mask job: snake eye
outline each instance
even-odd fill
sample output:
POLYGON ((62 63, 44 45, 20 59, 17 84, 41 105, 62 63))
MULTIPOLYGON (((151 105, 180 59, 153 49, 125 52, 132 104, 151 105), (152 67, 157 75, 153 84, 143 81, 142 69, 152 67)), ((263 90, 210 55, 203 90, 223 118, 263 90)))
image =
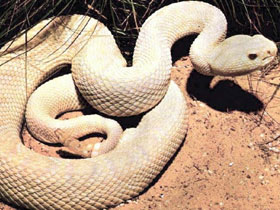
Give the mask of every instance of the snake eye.
POLYGON ((248 57, 250 60, 255 60, 257 58, 257 54, 253 53, 251 54, 249 54, 248 57))

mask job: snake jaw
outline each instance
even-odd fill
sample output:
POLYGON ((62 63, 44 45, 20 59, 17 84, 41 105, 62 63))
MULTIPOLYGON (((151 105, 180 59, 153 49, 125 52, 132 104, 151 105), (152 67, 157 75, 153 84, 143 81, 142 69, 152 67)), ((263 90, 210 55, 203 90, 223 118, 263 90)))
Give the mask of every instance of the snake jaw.
POLYGON ((267 50, 266 53, 269 55, 264 56, 263 59, 262 59, 265 64, 266 65, 267 65, 276 59, 278 52, 278 50, 275 43, 275 48, 271 50, 267 50))
POLYGON ((276 56, 268 56, 263 58, 264 66, 262 67, 265 67, 269 65, 274 61, 276 60, 276 56))

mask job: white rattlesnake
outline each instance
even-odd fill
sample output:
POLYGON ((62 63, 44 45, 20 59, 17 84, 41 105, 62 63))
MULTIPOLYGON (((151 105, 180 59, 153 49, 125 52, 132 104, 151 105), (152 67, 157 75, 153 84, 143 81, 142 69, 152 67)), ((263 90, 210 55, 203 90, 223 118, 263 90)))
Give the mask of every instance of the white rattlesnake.
MULTIPOLYGON (((27 49, 21 46, 23 37, 10 46, 17 51, 4 51, 10 43, 3 48, 4 53, 0 60, 2 64, 0 68, 0 112, 0 195, 5 200, 30 209, 98 209, 116 205, 140 193, 155 178, 178 148, 186 132, 186 104, 183 95, 170 77, 171 60, 170 49, 174 41, 183 36, 194 33, 200 33, 191 48, 190 55, 193 63, 197 70, 208 75, 236 75, 248 73, 267 65, 276 55, 277 49, 274 43, 259 35, 251 37, 243 35, 233 37, 225 40, 226 21, 220 10, 206 3, 189 1, 173 4, 158 11, 149 18, 144 25, 139 36, 134 54, 133 67, 125 67, 125 62, 115 44, 109 31, 94 19, 77 15, 61 18, 63 24, 53 24, 52 33, 44 31, 27 49), (156 106, 152 110, 145 114, 137 128, 124 131, 118 144, 112 151, 94 158, 75 160, 61 159, 42 156, 24 147, 21 142, 20 135, 27 100, 36 87, 59 67, 72 62, 75 82, 84 97, 99 111, 116 116, 126 116, 140 113, 156 106), (27 67, 27 75, 24 74, 27 67), (93 74, 89 78, 88 73, 93 74)), ((66 75, 62 78, 52 80, 50 83, 64 81, 72 95, 66 98, 71 101, 49 114, 49 119, 64 109, 83 107, 70 76, 66 75)), ((29 32, 28 38, 38 31, 49 21, 44 21, 29 32)), ((66 90, 60 82, 58 85, 61 92, 66 90)), ((47 137, 53 135, 54 131, 46 132, 47 137)), ((39 88, 48 93, 44 89, 47 84, 39 88)), ((54 104, 50 103, 50 107, 59 106, 54 104)))

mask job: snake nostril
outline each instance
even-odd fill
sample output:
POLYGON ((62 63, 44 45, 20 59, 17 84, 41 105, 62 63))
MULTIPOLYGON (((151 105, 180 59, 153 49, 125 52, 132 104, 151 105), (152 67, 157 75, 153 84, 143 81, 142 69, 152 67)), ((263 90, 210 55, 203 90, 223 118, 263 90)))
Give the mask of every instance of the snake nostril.
POLYGON ((267 52, 270 56, 271 52, 269 49, 267 52))

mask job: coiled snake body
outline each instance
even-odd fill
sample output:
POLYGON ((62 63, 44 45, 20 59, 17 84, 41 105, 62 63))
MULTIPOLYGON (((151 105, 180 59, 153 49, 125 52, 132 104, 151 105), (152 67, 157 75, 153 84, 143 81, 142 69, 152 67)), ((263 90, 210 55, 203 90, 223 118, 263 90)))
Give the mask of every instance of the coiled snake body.
MULTIPOLYGON (((101 23, 84 16, 77 15, 58 18, 47 28, 40 31, 49 20, 44 21, 27 33, 30 42, 27 47, 23 44, 22 37, 13 43, 9 43, 2 48, 3 54, 0 58, 0 114, 0 196, 6 201, 31 209, 99 209, 116 205, 137 195, 146 188, 162 169, 181 144, 186 132, 187 123, 185 99, 178 87, 170 79, 171 58, 170 49, 174 41, 183 36, 194 33, 200 33, 190 49, 190 56, 196 69, 205 75, 238 75, 248 73, 267 65, 276 55, 277 49, 274 43, 259 35, 252 37, 241 35, 224 40, 226 28, 226 20, 220 10, 206 3, 189 1, 173 4, 158 11, 145 22, 137 41, 132 67, 127 67, 109 31, 101 23), (27 99, 39 84, 55 72, 58 67, 72 63, 74 81, 85 99, 98 110, 109 115, 122 116, 134 115, 151 109, 142 119, 137 128, 124 131, 118 144, 112 151, 94 158, 75 160, 53 158, 40 155, 22 146, 20 135, 27 99), (32 40, 33 34, 39 34, 32 40)), ((66 75, 64 81, 74 88, 71 76, 66 75)), ((70 97, 70 104, 81 100, 74 96, 70 97)))

